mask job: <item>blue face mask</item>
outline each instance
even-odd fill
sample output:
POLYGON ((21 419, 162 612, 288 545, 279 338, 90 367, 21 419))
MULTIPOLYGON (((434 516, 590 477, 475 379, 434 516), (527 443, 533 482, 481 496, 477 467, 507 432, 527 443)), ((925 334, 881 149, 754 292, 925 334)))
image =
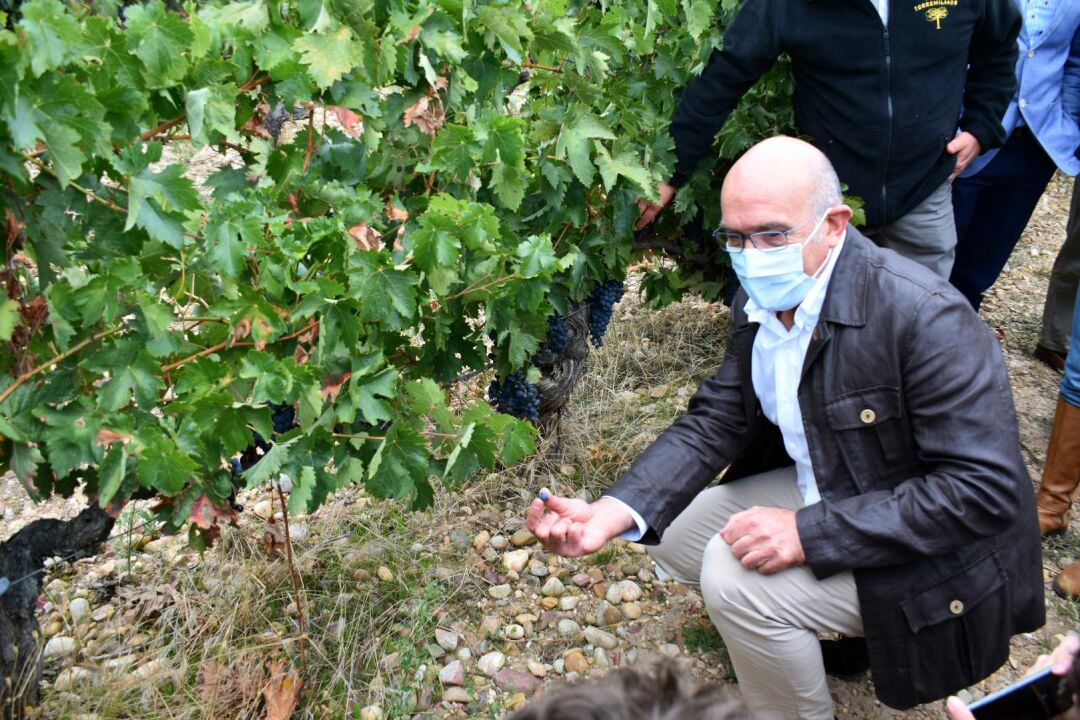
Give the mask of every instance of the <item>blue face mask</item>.
POLYGON ((728 249, 732 266, 742 285, 756 305, 768 311, 777 312, 797 307, 805 299, 816 278, 804 273, 803 248, 817 231, 827 213, 816 224, 803 243, 791 243, 775 250, 765 251, 750 247, 734 252, 728 249))

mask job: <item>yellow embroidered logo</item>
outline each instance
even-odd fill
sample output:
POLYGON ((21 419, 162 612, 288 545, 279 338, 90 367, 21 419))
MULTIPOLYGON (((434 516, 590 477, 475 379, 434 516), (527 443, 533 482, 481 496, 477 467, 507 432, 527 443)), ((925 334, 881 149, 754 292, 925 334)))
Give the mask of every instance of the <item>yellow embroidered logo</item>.
POLYGON ((925 0, 916 4, 913 9, 917 12, 924 12, 927 21, 935 23, 935 29, 940 30, 942 21, 947 18, 950 6, 955 6, 959 4, 959 0, 925 0))

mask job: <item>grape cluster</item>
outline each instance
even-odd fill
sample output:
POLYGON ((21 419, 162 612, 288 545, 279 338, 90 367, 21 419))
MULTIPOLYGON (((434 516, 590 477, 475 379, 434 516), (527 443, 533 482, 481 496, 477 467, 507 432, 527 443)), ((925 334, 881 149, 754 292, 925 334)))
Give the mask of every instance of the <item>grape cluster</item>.
POLYGON ((557 313, 547 317, 548 327, 548 331, 546 340, 548 348, 554 355, 560 356, 564 353, 568 346, 572 337, 571 331, 563 316, 557 313))
MULTIPOLYGON (((253 444, 249 446, 238 455, 230 458, 230 467, 233 477, 237 477, 257 462, 271 448, 272 442, 268 442, 258 433, 253 433, 253 444)), ((283 404, 270 404, 274 435, 283 434, 296 427, 295 416, 295 410, 292 404, 287 403, 283 404)))
POLYGON ((620 301, 625 291, 625 286, 622 281, 614 280, 608 280, 603 283, 596 285, 588 298, 590 311, 589 318, 590 333, 594 346, 599 347, 603 345, 603 339, 611 319, 614 305, 620 301))
POLYGON ((523 419, 527 419, 535 424, 539 422, 540 399, 540 391, 538 386, 528 382, 523 372, 517 372, 510 375, 501 383, 496 379, 492 381, 488 389, 489 401, 501 412, 523 419))
POLYGON ((271 404, 273 427, 275 434, 283 434, 296 427, 295 418, 295 410, 292 404, 271 404))

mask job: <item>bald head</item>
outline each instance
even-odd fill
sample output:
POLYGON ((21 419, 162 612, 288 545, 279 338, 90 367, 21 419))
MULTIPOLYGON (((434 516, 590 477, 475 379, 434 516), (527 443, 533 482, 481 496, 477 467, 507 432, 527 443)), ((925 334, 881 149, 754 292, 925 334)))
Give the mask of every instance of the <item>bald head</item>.
POLYGON ((722 203, 726 217, 728 200, 735 203, 760 202, 766 195, 779 205, 793 209, 799 209, 807 215, 815 215, 843 202, 839 180, 827 157, 813 145, 791 137, 779 136, 762 141, 751 148, 732 166, 725 180, 722 193, 722 203))
POLYGON ((838 178, 827 157, 811 144, 794 138, 779 136, 760 142, 747 151, 733 166, 726 176, 721 195, 723 222, 725 228, 746 234, 770 230, 792 230, 788 241, 804 243, 804 261, 807 275, 816 272, 831 248, 841 241, 852 212, 844 206, 838 178), (812 233, 816 242, 806 242, 812 233), (823 224, 814 226, 821 219, 823 224))

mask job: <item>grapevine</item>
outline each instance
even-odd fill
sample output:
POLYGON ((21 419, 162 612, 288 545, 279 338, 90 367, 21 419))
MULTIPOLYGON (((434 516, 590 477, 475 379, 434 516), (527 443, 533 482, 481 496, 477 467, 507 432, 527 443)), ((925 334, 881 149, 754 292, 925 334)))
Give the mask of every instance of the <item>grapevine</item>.
POLYGON ((548 317, 548 331, 546 340, 549 350, 557 356, 562 354, 567 348, 572 337, 571 332, 563 316, 557 313, 548 317))

